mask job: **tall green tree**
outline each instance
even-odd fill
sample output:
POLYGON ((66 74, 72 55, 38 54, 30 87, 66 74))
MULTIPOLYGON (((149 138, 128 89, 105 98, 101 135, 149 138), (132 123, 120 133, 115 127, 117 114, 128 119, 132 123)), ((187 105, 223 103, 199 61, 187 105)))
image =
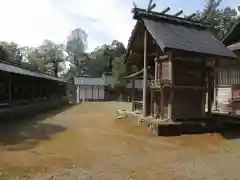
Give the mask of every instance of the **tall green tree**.
POLYGON ((2 44, 0 46, 0 59, 3 61, 9 61, 9 55, 2 44))
POLYGON ((82 29, 80 28, 76 28, 78 29, 73 30, 67 38, 67 42, 66 49, 68 53, 69 57, 69 61, 72 63, 72 66, 76 66, 78 68, 73 68, 77 70, 77 72, 75 72, 79 75, 84 73, 86 71, 88 56, 85 52, 87 48, 88 36, 86 32, 82 29))
POLYGON ((9 43, 4 41, 0 43, 1 49, 3 53, 2 54, 4 55, 5 61, 7 61, 13 64, 20 65, 22 60, 22 55, 21 51, 19 47, 16 43, 12 42, 9 43))
POLYGON ((127 84, 127 80, 123 78, 127 75, 127 67, 125 63, 124 62, 124 57, 123 55, 120 57, 116 57, 113 61, 113 66, 112 70, 113 78, 113 82, 112 86, 120 95, 120 99, 122 99, 122 96, 127 84))
POLYGON ((202 11, 198 11, 196 16, 195 19, 204 19, 205 22, 209 23, 215 35, 220 39, 224 38, 223 37, 231 28, 236 22, 239 18, 238 14, 236 9, 230 8, 232 7, 219 8, 221 3, 222 3, 222 0, 208 0, 206 4, 204 9, 202 11))
POLYGON ((117 57, 121 57, 126 51, 124 44, 116 40, 113 40, 111 44, 105 44, 100 47, 98 47, 90 54, 90 58, 88 66, 88 73, 91 75, 96 76, 100 76, 104 73, 112 73, 113 60, 117 57))
POLYGON ((35 60, 39 63, 37 64, 42 65, 41 62, 42 64, 41 60, 43 60, 43 67, 40 68, 46 73, 53 76, 58 76, 61 71, 63 71, 62 65, 60 64, 65 62, 67 57, 66 58, 65 51, 65 46, 62 44, 57 44, 50 40, 44 40, 43 44, 41 45, 33 52, 35 54, 30 54, 30 57, 34 55, 35 55, 35 60))
POLYGON ((99 47, 94 50, 94 51, 90 53, 89 58, 88 66, 87 70, 87 74, 88 74, 95 77, 100 77, 106 70, 109 66, 108 58, 104 53, 104 49, 101 47, 99 47))

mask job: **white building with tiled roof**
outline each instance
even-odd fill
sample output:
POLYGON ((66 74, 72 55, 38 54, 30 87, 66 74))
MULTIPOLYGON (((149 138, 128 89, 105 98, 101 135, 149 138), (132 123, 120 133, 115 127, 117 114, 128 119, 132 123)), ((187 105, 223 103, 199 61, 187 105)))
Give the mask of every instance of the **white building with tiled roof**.
POLYGON ((105 90, 106 82, 104 77, 97 78, 87 77, 75 77, 74 79, 74 83, 77 88, 76 89, 76 93, 77 93, 76 97, 77 99, 77 103, 84 101, 101 101, 105 99, 105 90))

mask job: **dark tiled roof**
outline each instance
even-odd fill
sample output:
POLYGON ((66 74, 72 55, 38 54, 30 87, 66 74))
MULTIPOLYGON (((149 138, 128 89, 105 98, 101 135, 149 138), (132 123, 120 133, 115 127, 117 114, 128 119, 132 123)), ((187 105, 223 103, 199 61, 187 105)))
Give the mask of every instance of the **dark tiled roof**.
POLYGON ((83 77, 76 77, 74 81, 75 85, 79 85, 94 86, 104 86, 106 85, 105 80, 105 78, 99 78, 83 77))
POLYGON ((132 48, 132 43, 134 40, 138 29, 139 23, 139 21, 137 21, 137 22, 133 29, 131 33, 131 35, 128 41, 127 49, 126 58, 128 56, 130 52, 129 52, 132 48))
POLYGON ((23 75, 30 76, 34 77, 39 78, 50 80, 62 82, 69 82, 67 81, 66 80, 61 78, 57 78, 52 76, 37 72, 32 71, 25 69, 24 69, 20 67, 5 63, 6 62, 0 62, 0 71, 8 72, 10 73, 23 75))
POLYGON ((236 58, 236 55, 227 48, 226 48, 224 44, 214 37, 209 31, 209 26, 207 23, 203 23, 199 21, 184 18, 151 11, 147 13, 144 9, 134 8, 133 10, 134 16, 132 17, 138 21, 135 27, 129 40, 127 52, 127 58, 132 48, 133 41, 135 41, 135 37, 139 28, 139 22, 143 21, 147 29, 160 47, 163 51, 168 48, 192 52, 203 53, 201 54, 211 55, 223 57, 227 57, 236 58))
POLYGON ((211 33, 207 31, 207 29, 186 26, 182 24, 175 24, 170 22, 164 21, 156 21, 143 18, 144 23, 147 29, 160 47, 164 51, 165 48, 169 48, 187 51, 213 55, 225 57, 229 57, 234 58, 236 57, 234 53, 227 48, 225 46, 222 42, 215 38, 211 33))

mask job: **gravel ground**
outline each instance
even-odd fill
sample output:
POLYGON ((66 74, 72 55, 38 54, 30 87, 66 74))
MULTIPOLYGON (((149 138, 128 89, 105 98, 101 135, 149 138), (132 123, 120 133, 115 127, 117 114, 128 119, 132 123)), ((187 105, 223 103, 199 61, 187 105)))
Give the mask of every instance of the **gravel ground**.
POLYGON ((92 179, 101 180, 156 180, 192 180, 197 179, 223 180, 227 179, 236 180, 240 177, 239 173, 240 159, 240 142, 236 135, 234 139, 218 134, 188 135, 173 137, 156 137, 145 127, 137 125, 135 121, 124 122, 120 120, 115 119, 116 113, 116 109, 130 109, 130 103, 102 102, 100 103, 86 103, 66 109, 56 110, 48 113, 42 114, 28 121, 14 121, 14 123, 2 124, 0 128, 0 180, 15 180, 20 179, 25 180, 29 179, 34 180, 94 180, 92 179))

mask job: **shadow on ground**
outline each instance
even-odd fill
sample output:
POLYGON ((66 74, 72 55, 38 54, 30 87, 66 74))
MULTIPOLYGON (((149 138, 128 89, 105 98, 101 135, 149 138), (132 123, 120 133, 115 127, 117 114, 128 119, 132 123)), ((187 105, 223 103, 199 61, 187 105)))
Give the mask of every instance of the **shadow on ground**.
POLYGON ((57 133, 63 132, 67 129, 66 128, 60 125, 58 125, 50 123, 43 122, 44 120, 48 118, 52 118, 58 114, 64 111, 73 107, 72 105, 66 105, 68 106, 64 106, 45 111, 34 116, 30 116, 23 119, 13 118, 15 119, 5 119, 0 121, 0 148, 2 147, 5 149, 12 151, 32 149, 33 148, 42 140, 48 140, 52 137, 51 136, 57 133))

